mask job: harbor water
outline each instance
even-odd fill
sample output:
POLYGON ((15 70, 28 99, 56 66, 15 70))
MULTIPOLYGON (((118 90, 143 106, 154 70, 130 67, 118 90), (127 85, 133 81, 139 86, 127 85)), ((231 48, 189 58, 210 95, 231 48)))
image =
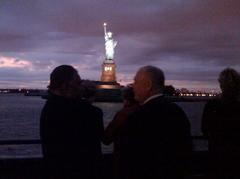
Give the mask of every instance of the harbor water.
MULTIPOLYGON (((0 94, 0 140, 26 140, 39 139, 39 122, 41 110, 45 102, 45 100, 40 97, 34 96, 25 96, 22 94, 0 94)), ((18 158, 37 157, 41 157, 41 148, 40 144, 35 144, 33 145, 4 145, 0 146, 0 158, 18 158)), ((179 102, 178 104, 186 113, 189 118, 191 125, 192 135, 196 136, 201 135, 200 128, 201 118, 203 109, 205 102, 179 102)), ((104 126, 106 127, 113 117, 116 112, 122 107, 122 103, 110 103, 103 102, 99 103, 93 103, 102 109, 104 114, 104 126)), ((204 143, 197 143, 195 147, 198 150, 202 150, 206 149, 206 142, 204 143)), ((111 152, 112 148, 111 146, 105 146, 103 145, 102 149, 104 153, 111 152)))

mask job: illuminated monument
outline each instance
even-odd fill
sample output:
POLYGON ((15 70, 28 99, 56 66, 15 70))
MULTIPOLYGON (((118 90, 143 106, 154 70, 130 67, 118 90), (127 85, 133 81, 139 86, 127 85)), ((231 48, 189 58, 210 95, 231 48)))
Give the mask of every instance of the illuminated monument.
POLYGON ((114 61, 114 50, 117 44, 117 41, 114 40, 112 32, 108 31, 107 30, 107 25, 105 22, 103 25, 104 29, 105 47, 105 59, 102 65, 101 84, 99 87, 102 88, 112 89, 115 88, 119 88, 120 86, 116 81, 116 65, 114 61))

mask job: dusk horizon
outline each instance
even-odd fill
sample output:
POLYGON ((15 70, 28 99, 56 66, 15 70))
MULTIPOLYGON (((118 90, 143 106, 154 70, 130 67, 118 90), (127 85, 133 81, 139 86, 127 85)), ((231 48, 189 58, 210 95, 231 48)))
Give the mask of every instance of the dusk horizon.
POLYGON ((168 1, 164 0, 154 0, 150 2, 142 0, 124 1, 109 1, 105 0, 93 1, 61 0, 61 4, 58 0, 47 1, 33 0, 15 0, 11 1, 1 0, 0 5, 1 14, 0 21, 0 88, 30 88, 47 89, 50 72, 56 67, 63 64, 73 65, 78 71, 82 79, 100 80, 101 74, 101 65, 105 59, 103 23, 107 22, 109 31, 113 32, 113 37, 118 43, 115 49, 115 57, 117 82, 123 85, 131 83, 137 70, 142 66, 151 65, 157 66, 164 71, 166 79, 166 85, 172 85, 177 89, 186 88, 190 90, 215 91, 220 91, 218 83, 218 75, 225 68, 233 68, 240 72, 240 35, 239 31, 240 25, 240 2, 236 0, 208 0, 203 2, 195 0, 189 2, 181 0, 168 1))

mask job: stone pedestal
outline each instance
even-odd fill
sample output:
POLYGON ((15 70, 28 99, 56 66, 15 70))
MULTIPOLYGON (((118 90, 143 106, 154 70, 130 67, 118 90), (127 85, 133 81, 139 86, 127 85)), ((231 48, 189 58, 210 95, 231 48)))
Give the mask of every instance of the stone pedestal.
POLYGON ((111 60, 105 60, 102 65, 102 69, 101 82, 116 82, 116 66, 114 61, 113 60, 109 61, 111 60))
POLYGON ((99 89, 120 89, 120 85, 121 84, 117 83, 116 76, 116 66, 114 61, 112 60, 105 60, 102 65, 102 69, 101 80, 98 84, 97 87, 99 89))

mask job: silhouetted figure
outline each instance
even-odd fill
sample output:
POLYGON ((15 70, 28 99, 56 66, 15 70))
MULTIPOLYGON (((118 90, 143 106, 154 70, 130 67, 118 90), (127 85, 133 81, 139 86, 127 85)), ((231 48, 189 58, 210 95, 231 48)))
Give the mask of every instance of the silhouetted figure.
POLYGON ((72 66, 66 65, 61 65, 54 69, 50 76, 49 96, 42 110, 40 122, 40 135, 42 142, 42 150, 45 163, 48 167, 48 172, 51 172, 50 178, 74 178, 78 177, 89 178, 97 178, 101 156, 101 143, 100 143, 103 132, 103 122, 102 120, 103 114, 100 108, 94 107, 89 103, 80 99, 81 94, 79 94, 80 90, 81 80, 77 71, 72 66))
POLYGON ((139 105, 138 104, 136 100, 134 99, 134 95, 132 87, 127 87, 122 90, 123 97, 123 108, 115 114, 115 115, 113 119, 109 124, 105 130, 104 134, 104 138, 103 140, 104 144, 108 145, 113 142, 113 161, 114 167, 113 165, 114 173, 114 178, 118 179, 122 179, 124 176, 124 165, 122 157, 120 142, 122 129, 127 119, 133 112, 137 110, 139 105))
POLYGON ((210 167, 210 174, 211 178, 240 178, 240 118, 240 102, 239 98, 240 90, 240 77, 238 73, 233 69, 227 68, 220 73, 219 78, 220 87, 222 91, 221 99, 215 99, 210 101, 206 103, 203 114, 202 121, 202 131, 205 136, 209 138, 210 167))
POLYGON ((121 141, 122 147, 121 149, 124 153, 124 157, 126 166, 126 170, 128 174, 127 178, 132 178, 153 179, 157 178, 172 179, 176 178, 179 179, 183 177, 185 172, 187 172, 187 165, 190 153, 191 155, 192 146, 190 130, 190 124, 187 117, 181 108, 174 103, 172 103, 165 99, 163 95, 164 83, 164 74, 159 68, 152 66, 146 66, 139 69, 135 77, 133 86, 135 98, 141 105, 139 110, 138 110, 126 120, 123 131, 124 136, 121 141))

